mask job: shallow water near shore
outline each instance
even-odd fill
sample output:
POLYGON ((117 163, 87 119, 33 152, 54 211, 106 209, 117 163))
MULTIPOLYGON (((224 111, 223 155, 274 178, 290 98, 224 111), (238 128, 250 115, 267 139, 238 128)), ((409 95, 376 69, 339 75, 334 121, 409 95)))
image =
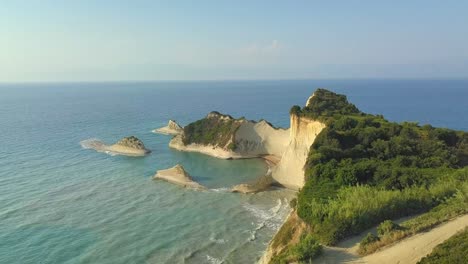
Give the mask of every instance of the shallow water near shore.
POLYGON ((166 125, 168 119, 174 119, 183 125, 201 118, 213 110, 250 119, 265 119, 277 126, 287 127, 289 123, 289 109, 293 104, 303 105, 316 87, 324 87, 344 94, 363 111, 382 114, 390 120, 399 121, 407 120, 468 131, 468 81, 392 81, 384 80, 362 81, 311 81, 191 82, 47 84, 0 84, 0 256, 0 263, 254 263, 260 256, 290 210, 288 201, 295 196, 293 192, 281 189, 250 195, 228 193, 228 188, 236 184, 250 181, 265 173, 267 168, 262 160, 221 160, 200 154, 175 151, 168 148, 169 136, 150 133, 154 129, 166 125), (144 157, 113 156, 82 148, 80 141, 96 138, 107 144, 111 144, 128 135, 138 136, 153 153, 144 157), (171 167, 178 163, 182 164, 195 180, 208 187, 208 191, 194 191, 151 179, 157 170, 171 167))

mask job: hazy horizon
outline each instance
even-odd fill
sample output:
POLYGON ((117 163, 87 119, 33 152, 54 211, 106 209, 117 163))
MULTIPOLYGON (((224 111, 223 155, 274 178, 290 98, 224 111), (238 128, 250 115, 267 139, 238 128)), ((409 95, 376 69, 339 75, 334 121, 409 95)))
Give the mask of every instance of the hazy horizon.
POLYGON ((342 2, 338 3, 299 1, 293 4, 267 1, 224 3, 213 1, 197 2, 195 6, 189 2, 117 1, 76 1, 63 3, 33 0, 3 3, 0 12, 0 82, 103 82, 126 81, 185 81, 334 79, 468 79, 468 17, 465 13, 468 8, 468 2, 456 1, 413 1, 399 4, 368 1, 356 3, 342 2))

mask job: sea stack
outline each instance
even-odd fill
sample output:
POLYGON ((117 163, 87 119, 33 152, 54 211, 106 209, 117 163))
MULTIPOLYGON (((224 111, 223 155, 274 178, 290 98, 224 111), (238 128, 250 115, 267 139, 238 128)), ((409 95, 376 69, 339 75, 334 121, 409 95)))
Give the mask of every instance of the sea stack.
POLYGON ((164 127, 159 128, 152 131, 152 132, 161 134, 170 135, 178 135, 183 133, 183 127, 180 126, 177 122, 173 120, 169 120, 167 125, 164 127))
POLYGON ((130 137, 125 137, 113 145, 107 147, 107 150, 113 152, 117 154, 132 156, 143 156, 150 153, 151 151, 147 149, 146 148, 141 140, 133 136, 128 136, 130 137))
POLYGON ((186 172, 182 165, 178 164, 177 165, 171 168, 163 170, 158 170, 153 179, 159 179, 178 185, 188 188, 198 189, 201 190, 206 189, 205 187, 194 181, 190 175, 186 172))

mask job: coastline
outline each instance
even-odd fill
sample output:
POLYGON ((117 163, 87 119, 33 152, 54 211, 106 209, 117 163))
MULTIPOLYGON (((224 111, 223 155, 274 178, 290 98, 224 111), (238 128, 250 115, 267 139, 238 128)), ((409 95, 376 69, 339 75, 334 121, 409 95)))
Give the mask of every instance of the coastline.
POLYGON ((210 145, 206 146, 198 144, 194 144, 184 145, 180 136, 176 135, 169 143, 169 147, 176 150, 180 151, 191 152, 196 152, 207 155, 217 158, 222 159, 244 159, 257 158, 261 158, 261 155, 247 155, 241 154, 226 150, 222 148, 210 145))

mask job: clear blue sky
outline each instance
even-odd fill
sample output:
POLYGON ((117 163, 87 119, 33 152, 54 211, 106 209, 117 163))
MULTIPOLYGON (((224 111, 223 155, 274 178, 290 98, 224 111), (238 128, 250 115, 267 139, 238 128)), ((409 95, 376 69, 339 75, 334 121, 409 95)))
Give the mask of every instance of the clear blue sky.
POLYGON ((4 0, 0 6, 0 82, 49 81, 177 80, 268 79, 323 78, 468 78, 468 1, 439 1, 357 1, 352 0, 334 1, 175 1, 130 1, 108 0, 92 1, 4 0))

